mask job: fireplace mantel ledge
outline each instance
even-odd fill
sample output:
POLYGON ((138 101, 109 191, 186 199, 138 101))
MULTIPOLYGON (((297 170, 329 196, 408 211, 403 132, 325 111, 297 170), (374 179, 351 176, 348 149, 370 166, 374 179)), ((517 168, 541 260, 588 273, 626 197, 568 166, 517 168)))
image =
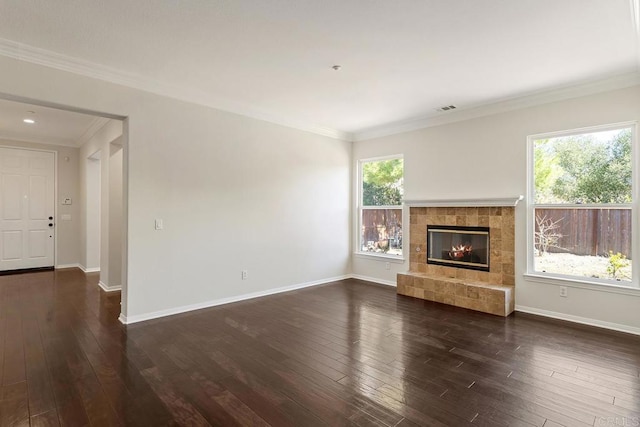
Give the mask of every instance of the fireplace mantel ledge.
POLYGON ((518 202, 524 199, 524 196, 520 195, 515 197, 478 199, 444 199, 422 200, 404 200, 403 204, 409 207, 509 207, 516 206, 518 202))

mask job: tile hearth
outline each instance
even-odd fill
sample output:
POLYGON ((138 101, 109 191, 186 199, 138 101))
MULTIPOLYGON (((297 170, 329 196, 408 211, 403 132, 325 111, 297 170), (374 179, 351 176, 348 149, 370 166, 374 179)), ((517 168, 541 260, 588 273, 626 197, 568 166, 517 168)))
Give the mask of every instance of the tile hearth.
POLYGON ((501 206, 499 207, 410 207, 410 270, 397 276, 397 290, 398 294, 452 305, 503 316, 508 316, 514 309, 514 290, 515 280, 514 269, 515 231, 514 206, 501 206), (426 259, 427 225, 477 226, 490 228, 490 268, 488 272, 463 269, 447 266, 428 264, 426 259))

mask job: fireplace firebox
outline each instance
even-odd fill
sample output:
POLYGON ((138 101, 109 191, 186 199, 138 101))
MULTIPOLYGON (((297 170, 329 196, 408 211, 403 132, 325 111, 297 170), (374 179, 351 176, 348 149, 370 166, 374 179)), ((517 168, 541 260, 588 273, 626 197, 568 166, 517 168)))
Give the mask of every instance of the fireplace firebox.
POLYGON ((490 252, 489 241, 489 227, 456 226, 430 225, 427 228, 427 264, 431 264, 462 268, 483 271, 489 271, 489 256, 490 252))

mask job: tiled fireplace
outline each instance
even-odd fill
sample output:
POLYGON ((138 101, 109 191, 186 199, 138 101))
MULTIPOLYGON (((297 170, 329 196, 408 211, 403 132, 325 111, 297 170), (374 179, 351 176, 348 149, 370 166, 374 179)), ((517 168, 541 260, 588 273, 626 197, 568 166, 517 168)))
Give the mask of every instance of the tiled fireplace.
POLYGON ((397 293, 404 295, 504 316, 509 315, 514 309, 514 293, 515 205, 519 199, 513 199, 509 207, 505 201, 505 206, 413 206, 409 204, 410 233, 409 237, 410 267, 409 272, 397 274, 397 293))

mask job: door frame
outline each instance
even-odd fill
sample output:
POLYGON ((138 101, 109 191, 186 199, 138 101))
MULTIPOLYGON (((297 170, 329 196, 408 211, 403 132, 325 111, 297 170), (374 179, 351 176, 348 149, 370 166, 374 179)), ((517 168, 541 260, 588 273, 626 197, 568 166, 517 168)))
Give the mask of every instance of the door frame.
MULTIPOLYGON (((79 107, 66 104, 48 101, 41 99, 9 94, 4 92, 0 92, 0 99, 36 105, 68 111, 82 113, 95 116, 122 121, 123 125, 123 167, 122 175, 123 183, 123 220, 122 224, 123 230, 122 265, 121 300, 120 304, 121 306, 119 319, 121 323, 126 324, 128 311, 129 263, 129 178, 130 174, 129 167, 130 117, 126 114, 116 114, 79 107)), ((57 219, 58 178, 57 161, 57 152, 54 156, 55 160, 54 195, 56 198, 56 205, 53 209, 57 219)), ((54 268, 57 257, 57 243, 54 249, 54 268)), ((57 230, 54 230, 54 235, 57 242, 57 230)), ((44 149, 41 151, 54 151, 44 149)))
MULTIPOLYGON (((58 256, 58 237, 57 233, 58 223, 58 214, 57 216, 58 208, 58 152, 54 150, 35 148, 8 145, 5 143, 0 144, 0 148, 21 150, 26 151, 31 151, 53 153, 54 171, 54 190, 53 194, 54 200, 54 214, 53 212, 54 220, 54 243, 53 266, 55 270, 58 266, 57 264, 58 256)), ((21 142, 20 140, 15 142, 21 142)))

